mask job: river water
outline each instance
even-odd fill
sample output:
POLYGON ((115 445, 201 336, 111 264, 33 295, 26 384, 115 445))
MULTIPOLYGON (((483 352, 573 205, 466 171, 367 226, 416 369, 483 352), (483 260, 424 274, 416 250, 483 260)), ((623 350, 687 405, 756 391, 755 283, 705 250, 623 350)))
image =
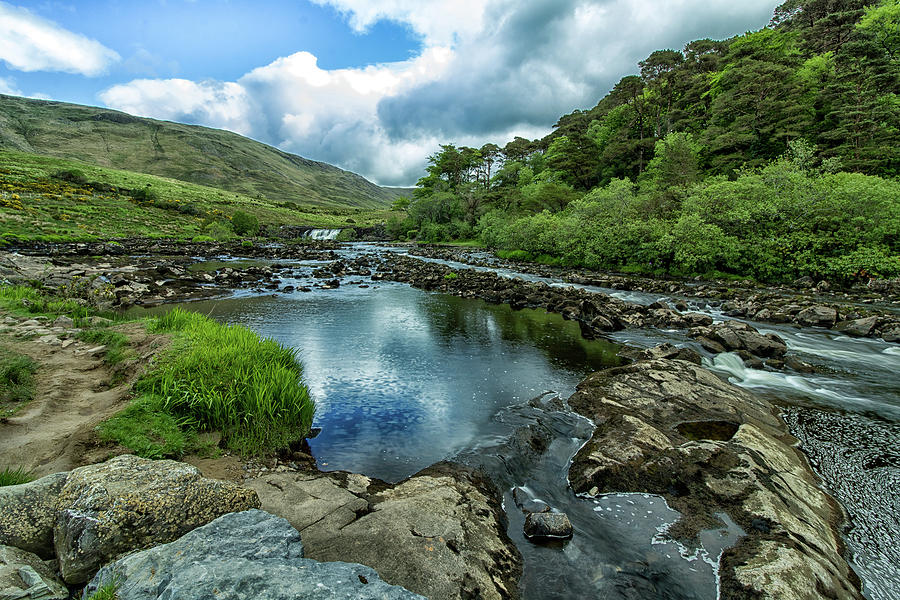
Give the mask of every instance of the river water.
MULTIPOLYGON (((522 310, 420 291, 402 284, 350 277, 337 289, 273 294, 245 290, 228 299, 191 303, 189 307, 228 323, 240 323, 299 350, 306 380, 317 403, 315 426, 323 431, 309 443, 321 469, 353 471, 395 482, 445 458, 484 468, 504 492, 510 535, 525 557, 525 574, 520 586, 524 598, 717 598, 716 567, 718 554, 742 533, 736 525, 705 533, 700 551, 689 551, 663 539, 662 533, 678 516, 658 497, 636 494, 610 495, 594 500, 574 497, 565 478, 570 458, 591 434, 593 424, 569 411, 554 397, 567 397, 587 373, 617 363, 618 342, 647 347, 665 341, 687 346, 693 343, 676 332, 648 330, 618 332, 608 341, 583 341, 576 324, 542 311, 522 310), (523 514, 516 506, 513 489, 517 498, 546 503, 569 514, 577 533, 571 541, 551 546, 532 545, 522 537, 523 514), (529 451, 529 434, 547 441, 547 451, 537 456, 529 451)), ((900 439, 900 349, 879 341, 849 339, 825 331, 755 324, 759 329, 781 334, 792 353, 817 367, 816 374, 776 373, 745 369, 734 356, 723 355, 706 360, 709 367, 735 383, 762 394, 786 409, 785 419, 826 486, 848 510, 852 525, 846 536, 855 568, 864 581, 866 597, 878 600, 900 597, 900 455, 897 450, 900 439)), ((314 262, 303 262, 284 284, 309 285, 314 262)), ((646 305, 661 296, 587 288, 646 305)), ((339 253, 348 258, 367 252, 399 251, 356 244, 339 253)), ((501 275, 562 285, 568 284, 502 269, 501 275)), ((714 309, 697 307, 721 319, 714 309)))

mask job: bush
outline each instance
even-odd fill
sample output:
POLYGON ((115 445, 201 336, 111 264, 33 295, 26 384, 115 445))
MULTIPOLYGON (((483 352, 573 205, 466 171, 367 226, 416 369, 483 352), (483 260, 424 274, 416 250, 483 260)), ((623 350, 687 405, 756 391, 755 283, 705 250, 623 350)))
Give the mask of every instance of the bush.
POLYGON ((81 171, 73 169, 68 169, 55 172, 52 177, 56 179, 77 185, 82 185, 87 184, 88 180, 84 173, 81 171))
POLYGON ((213 242, 216 240, 212 237, 207 235, 198 235, 193 237, 191 241, 199 243, 206 243, 213 242))
POLYGON ((216 241, 225 241, 233 237, 233 232, 230 226, 222 222, 217 221, 213 221, 206 226, 204 230, 205 234, 213 240, 216 241))
POLYGON ((259 229, 259 223, 257 217, 242 211, 236 211, 232 217, 231 223, 235 234, 240 236, 251 235, 256 235, 259 229))
POLYGON ((146 187, 135 189, 130 191, 130 195, 136 202, 153 203, 159 200, 159 194, 148 185, 146 187))
POLYGON ((254 246, 253 245, 252 241, 248 240, 243 240, 240 245, 244 248, 251 248, 254 246))

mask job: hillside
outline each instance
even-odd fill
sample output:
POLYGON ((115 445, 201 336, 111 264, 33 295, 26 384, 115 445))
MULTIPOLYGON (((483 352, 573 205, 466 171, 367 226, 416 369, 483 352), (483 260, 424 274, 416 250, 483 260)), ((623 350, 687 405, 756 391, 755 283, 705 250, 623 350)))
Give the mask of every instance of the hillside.
POLYGON ((127 237, 161 237, 189 239, 199 236, 227 239, 233 237, 232 219, 239 211, 255 217, 259 225, 274 228, 285 225, 331 228, 374 225, 384 221, 391 211, 384 209, 299 207, 289 203, 275 202, 168 178, 102 167, 82 162, 0 149, 0 247, 19 241, 57 241, 103 239, 127 237))
POLYGON ((404 191, 380 187, 358 175, 327 164, 306 159, 227 131, 137 117, 108 109, 0 95, 0 148, 82 161, 108 167, 155 175, 218 188, 275 202, 292 202, 302 205, 377 208, 387 206, 404 191))

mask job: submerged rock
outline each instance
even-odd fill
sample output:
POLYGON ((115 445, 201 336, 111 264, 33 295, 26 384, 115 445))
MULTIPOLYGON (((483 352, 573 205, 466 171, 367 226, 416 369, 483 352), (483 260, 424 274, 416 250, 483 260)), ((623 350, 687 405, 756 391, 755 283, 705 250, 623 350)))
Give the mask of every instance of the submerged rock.
POLYGON ((59 494, 54 531, 54 543, 63 579, 70 584, 85 583, 103 563, 120 554, 168 542, 224 514, 259 507, 259 500, 254 492, 229 482, 203 478, 194 466, 169 460, 154 461, 123 454, 103 463, 79 468, 70 472, 59 494))
POLYGON ((106 583, 116 583, 118 600, 152 600, 161 599, 198 600, 212 598, 227 600, 258 598, 269 600, 351 600, 409 600, 423 598, 402 588, 384 583, 373 569, 357 564, 339 563, 321 563, 304 557, 300 534, 285 520, 258 509, 225 515, 187 534, 173 542, 129 555, 101 569, 84 591, 84 598, 106 583))
POLYGON ((569 480, 576 493, 643 492, 663 495, 683 516, 667 533, 676 539, 694 540, 701 529, 720 525, 715 513, 727 513, 747 534, 723 554, 720 564, 721 597, 765 599, 862 598, 858 579, 843 557, 845 549, 838 530, 844 514, 835 501, 818 487, 817 480, 771 405, 690 362, 678 360, 650 360, 595 373, 583 381, 568 402, 574 410, 592 419, 596 425, 593 436, 577 454, 570 467, 569 480))
POLYGON ((501 599, 518 597, 517 582, 521 572, 521 557, 506 533, 506 519, 494 486, 474 471, 451 463, 439 463, 395 485, 348 473, 276 473, 247 483, 260 494, 263 509, 285 517, 302 535, 306 556, 319 560, 357 562, 374 568, 384 580, 431 598, 444 600, 476 598, 501 599))
POLYGON ((37 555, 20 549, 8 546, 0 546, 0 597, 4 600, 66 600, 69 596, 68 589, 56 576, 51 568, 46 565, 37 555))
POLYGON ((524 525, 524 533, 527 538, 533 541, 539 541, 561 539, 567 539, 573 537, 573 527, 567 515, 561 512, 540 512, 527 514, 524 525))

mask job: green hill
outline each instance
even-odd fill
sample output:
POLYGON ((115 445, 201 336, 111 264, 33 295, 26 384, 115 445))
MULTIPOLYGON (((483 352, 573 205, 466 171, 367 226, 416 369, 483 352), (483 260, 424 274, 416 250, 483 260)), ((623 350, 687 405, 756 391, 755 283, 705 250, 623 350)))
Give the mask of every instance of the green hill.
POLYGON ((386 209, 302 207, 286 202, 276 202, 169 178, 102 167, 83 162, 0 149, 0 247, 19 241, 61 241, 140 237, 162 237, 188 239, 202 235, 223 239, 233 237, 232 219, 239 212, 253 216, 260 225, 275 229, 282 225, 305 226, 319 228, 367 227, 383 222, 392 212, 386 209))
POLYGON ((124 113, 102 108, 0 95, 0 148, 87 162, 101 166, 160 176, 222 189, 275 202, 292 202, 302 205, 375 208, 387 207, 398 195, 408 195, 407 191, 380 187, 360 176, 325 163, 309 160, 227 131, 137 117, 124 113))

